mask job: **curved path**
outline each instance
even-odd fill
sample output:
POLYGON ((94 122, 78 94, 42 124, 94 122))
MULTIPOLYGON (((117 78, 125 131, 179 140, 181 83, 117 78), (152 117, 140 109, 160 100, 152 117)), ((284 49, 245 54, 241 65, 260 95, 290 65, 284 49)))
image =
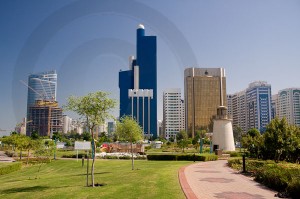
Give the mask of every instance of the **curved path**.
POLYGON ((0 151, 0 162, 13 162, 16 161, 12 158, 7 156, 4 151, 0 151))
POLYGON ((197 163, 181 168, 179 172, 179 177, 181 186, 185 194, 188 199, 210 199, 214 198, 231 199, 267 199, 274 198, 276 192, 271 190, 256 182, 253 179, 240 174, 236 171, 232 169, 227 166, 227 160, 217 160, 219 161, 203 162, 197 163))

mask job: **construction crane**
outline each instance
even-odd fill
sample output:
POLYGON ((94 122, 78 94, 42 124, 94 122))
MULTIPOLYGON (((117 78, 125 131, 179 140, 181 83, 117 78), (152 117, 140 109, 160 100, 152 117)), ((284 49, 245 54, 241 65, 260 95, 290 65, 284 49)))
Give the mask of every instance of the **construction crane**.
POLYGON ((44 100, 45 100, 45 96, 42 94, 38 92, 27 84, 22 80, 20 80, 20 82, 30 89, 37 94, 44 100))

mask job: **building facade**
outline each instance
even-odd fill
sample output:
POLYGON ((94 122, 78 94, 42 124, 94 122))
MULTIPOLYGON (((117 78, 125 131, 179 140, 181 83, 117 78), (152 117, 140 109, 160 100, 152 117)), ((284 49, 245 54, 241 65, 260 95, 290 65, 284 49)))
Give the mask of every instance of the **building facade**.
POLYGON ((35 105, 36 100, 49 100, 56 101, 57 85, 57 74, 55 70, 53 71, 45 72, 34 74, 29 75, 28 80, 28 86, 27 107, 27 111, 30 106, 35 105))
POLYGON ((270 123, 271 119, 271 85, 266 82, 262 81, 255 81, 257 82, 250 83, 248 88, 246 90, 246 116, 247 130, 254 128, 258 129, 260 132, 264 132, 267 125, 270 123))
POLYGON ((232 99, 233 95, 229 94, 227 94, 227 117, 232 119, 232 110, 233 112, 232 107, 232 99))
POLYGON ((247 132, 246 113, 246 91, 240 91, 242 92, 238 92, 232 95, 232 114, 233 124, 233 128, 239 127, 241 128, 243 132, 247 132))
POLYGON ((145 135, 151 136, 155 138, 157 137, 157 55, 156 36, 145 36, 145 27, 141 24, 139 24, 137 31, 136 57, 135 59, 132 55, 129 59, 129 70, 119 72, 120 105, 120 117, 126 115, 130 115, 135 118, 142 127, 145 135))
POLYGON ((279 113, 278 108, 278 94, 274 94, 273 96, 272 94, 271 105, 271 119, 275 119, 273 118, 277 117, 278 111, 279 113))
POLYGON ((288 88, 286 89, 280 90, 278 93, 278 106, 277 110, 278 110, 277 114, 280 119, 285 118, 286 118, 288 123, 291 124, 295 125, 300 126, 300 88, 288 88))
POLYGON ((176 135, 180 130, 184 130, 185 128, 184 117, 184 104, 182 99, 181 101, 181 90, 179 89, 168 89, 163 92, 163 127, 164 137, 167 139, 171 138, 171 137, 175 139, 176 135))
POLYGON ((184 72, 185 102, 185 106, 186 114, 185 118, 186 122, 185 126, 187 133, 188 131, 189 136, 194 137, 196 130, 203 129, 207 129, 212 133, 213 120, 217 113, 217 108, 220 106, 227 106, 226 85, 225 68, 187 68, 184 72))
POLYGON ((62 109, 58 107, 58 103, 55 101, 37 100, 35 105, 29 107, 29 118, 28 118, 26 134, 27 136, 31 136, 32 131, 33 132, 37 132, 40 136, 45 136, 52 137, 53 133, 56 132, 62 132, 62 109))
POLYGON ((72 130, 73 130, 72 122, 72 118, 68 117, 70 116, 64 115, 63 116, 63 128, 62 132, 65 134, 71 131, 72 130))

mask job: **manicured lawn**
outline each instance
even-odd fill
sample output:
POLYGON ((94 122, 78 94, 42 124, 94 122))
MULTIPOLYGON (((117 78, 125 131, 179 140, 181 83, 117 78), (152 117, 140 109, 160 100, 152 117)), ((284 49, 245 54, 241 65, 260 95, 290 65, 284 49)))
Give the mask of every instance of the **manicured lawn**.
POLYGON ((192 163, 184 161, 135 161, 135 166, 136 170, 131 171, 131 160, 97 160, 95 166, 95 183, 105 183, 105 186, 92 188, 86 186, 86 164, 82 169, 81 161, 71 160, 57 160, 47 164, 43 164, 39 173, 38 172, 39 165, 21 168, 23 170, 0 176, 0 198, 80 198, 141 198, 145 199, 150 198, 162 198, 181 199, 185 198, 180 186, 178 178, 178 169, 183 166, 192 163))
POLYGON ((0 168, 9 166, 10 165, 16 164, 13 162, 0 162, 0 168))

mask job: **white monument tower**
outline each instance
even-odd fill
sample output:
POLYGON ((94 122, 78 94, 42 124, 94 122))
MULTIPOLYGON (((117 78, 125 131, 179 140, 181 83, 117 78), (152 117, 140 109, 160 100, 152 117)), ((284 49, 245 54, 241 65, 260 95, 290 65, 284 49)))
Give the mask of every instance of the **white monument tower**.
POLYGON ((225 151, 235 151, 235 147, 234 142, 232 124, 232 120, 227 118, 227 108, 224 106, 220 106, 217 110, 217 115, 215 120, 214 118, 213 129, 213 134, 212 139, 213 149, 219 149, 225 151))
MULTIPOLYGON (((223 89, 220 89, 220 104, 222 105, 217 108, 217 115, 213 122, 213 133, 212 140, 213 150, 219 149, 225 151, 235 151, 235 146, 234 142, 232 124, 232 120, 228 119, 227 112, 227 107, 224 106, 223 99, 223 89)), ((224 88, 222 86, 222 81, 220 81, 220 88, 224 88)))

